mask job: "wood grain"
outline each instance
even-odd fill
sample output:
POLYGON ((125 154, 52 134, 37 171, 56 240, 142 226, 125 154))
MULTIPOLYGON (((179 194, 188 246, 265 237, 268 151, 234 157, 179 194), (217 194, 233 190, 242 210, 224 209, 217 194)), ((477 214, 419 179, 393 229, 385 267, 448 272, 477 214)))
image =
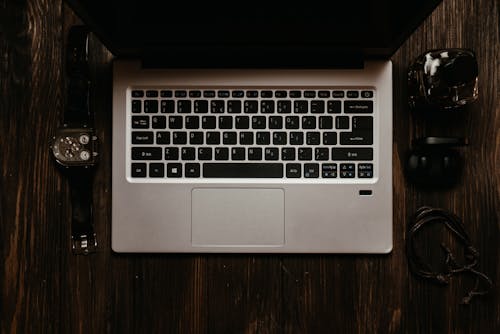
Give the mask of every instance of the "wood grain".
MULTIPOLYGON (((356 255, 117 255, 110 250, 111 192, 111 55, 94 37, 91 42, 92 105, 96 113, 96 127, 102 142, 102 155, 94 184, 95 222, 100 244, 98 253, 87 257, 71 255, 69 251, 69 189, 48 155, 49 141, 58 126, 65 101, 64 46, 67 29, 80 20, 60 1, 36 0, 0 2, 0 333, 369 333, 500 333, 500 297, 498 287, 488 296, 477 299, 469 307, 458 304, 472 283, 470 279, 453 279, 449 287, 437 286, 417 279, 409 273, 404 250, 409 216, 423 204, 449 209, 463 218, 472 240, 481 253, 480 268, 498 284, 500 277, 499 238, 500 215, 500 138, 499 71, 500 67, 499 4, 494 0, 444 0, 392 57, 394 68, 394 140, 393 144, 394 186, 394 251, 384 256, 356 255), (426 49, 463 46, 475 50, 479 63, 479 101, 469 112, 445 123, 431 123, 411 116, 407 106, 406 73, 408 64, 426 49), (461 150, 465 163, 461 185, 449 190, 430 192, 416 188, 405 181, 402 167, 413 136, 439 132, 467 137, 471 145, 461 150)), ((456 248, 458 244, 443 231, 437 229, 422 240, 428 258, 439 259, 443 256, 439 246, 442 241, 456 248)))

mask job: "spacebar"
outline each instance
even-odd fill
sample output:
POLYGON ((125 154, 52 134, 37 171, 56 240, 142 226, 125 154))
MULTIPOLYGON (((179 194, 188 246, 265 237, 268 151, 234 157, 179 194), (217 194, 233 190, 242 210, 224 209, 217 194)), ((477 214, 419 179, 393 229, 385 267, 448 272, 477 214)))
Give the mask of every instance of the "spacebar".
POLYGON ((279 163, 205 163, 203 166, 203 177, 210 178, 283 178, 283 164, 279 163))

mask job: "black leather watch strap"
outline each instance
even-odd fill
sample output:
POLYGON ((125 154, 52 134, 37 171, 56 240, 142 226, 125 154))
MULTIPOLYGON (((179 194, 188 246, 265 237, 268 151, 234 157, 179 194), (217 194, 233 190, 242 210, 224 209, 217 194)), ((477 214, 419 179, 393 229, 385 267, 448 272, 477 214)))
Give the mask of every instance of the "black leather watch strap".
POLYGON ((93 226, 93 204, 92 189, 94 170, 94 145, 86 147, 85 142, 93 142, 93 114, 89 104, 89 90, 90 86, 88 62, 88 45, 89 31, 86 26, 72 26, 68 35, 66 55, 67 85, 68 89, 66 107, 63 120, 65 129, 88 129, 87 138, 83 141, 79 139, 81 144, 91 156, 87 158, 88 164, 84 163, 80 166, 66 166, 66 172, 70 188, 72 212, 71 223, 71 233, 72 251, 77 254, 87 254, 95 251, 97 244, 96 237, 93 226))
POLYGON ((75 26, 70 29, 67 42, 67 48, 66 63, 68 83, 67 86, 67 103, 63 120, 65 127, 79 127, 83 128, 92 127, 93 121, 93 116, 89 108, 89 85, 88 50, 88 42, 89 32, 86 26, 75 26))
POLYGON ((79 254, 85 254, 93 252, 97 246, 96 237, 93 226, 93 199, 92 192, 93 170, 84 167, 74 169, 68 174, 68 179, 71 190, 71 195, 72 215, 71 222, 72 244, 72 252, 79 254))

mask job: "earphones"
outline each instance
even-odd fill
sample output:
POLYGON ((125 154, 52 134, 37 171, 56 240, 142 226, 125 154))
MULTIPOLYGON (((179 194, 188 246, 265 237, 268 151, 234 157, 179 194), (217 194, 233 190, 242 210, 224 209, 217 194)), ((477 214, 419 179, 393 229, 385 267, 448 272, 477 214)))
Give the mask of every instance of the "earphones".
POLYGON ((454 147, 466 146, 467 142, 465 138, 448 137, 423 137, 413 141, 413 148, 407 155, 405 167, 405 173, 408 180, 412 183, 427 187, 439 186, 442 187, 448 187, 454 185, 458 180, 461 174, 463 162, 460 154, 454 147))

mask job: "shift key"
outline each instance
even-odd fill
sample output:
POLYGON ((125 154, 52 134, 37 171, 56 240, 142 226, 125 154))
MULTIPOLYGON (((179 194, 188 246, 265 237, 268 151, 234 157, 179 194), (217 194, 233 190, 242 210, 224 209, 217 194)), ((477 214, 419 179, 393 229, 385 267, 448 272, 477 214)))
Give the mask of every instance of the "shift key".
POLYGON ((364 160, 368 161, 373 159, 373 148, 365 148, 347 147, 345 148, 332 148, 332 160, 337 161, 337 160, 341 161, 345 161, 349 160, 354 161, 359 161, 364 160))
POLYGON ((132 150, 132 160, 161 160, 162 158, 162 148, 160 147, 133 147, 132 150))

